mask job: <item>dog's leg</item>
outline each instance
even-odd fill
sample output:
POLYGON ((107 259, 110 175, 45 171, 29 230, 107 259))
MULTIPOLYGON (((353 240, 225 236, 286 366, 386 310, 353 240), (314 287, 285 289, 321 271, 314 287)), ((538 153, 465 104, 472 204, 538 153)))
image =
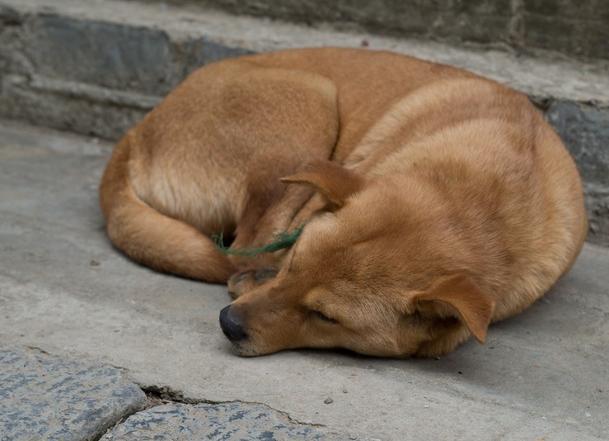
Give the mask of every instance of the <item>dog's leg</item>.
MULTIPOLYGON (((248 151, 247 191, 244 206, 236 223, 235 239, 232 245, 235 249, 257 247, 273 242, 278 234, 287 232, 294 218, 314 193, 310 189, 297 186, 289 186, 279 180, 283 177, 294 174, 310 162, 330 159, 338 139, 338 128, 337 92, 333 83, 326 78, 308 73, 277 69, 265 69, 252 71, 233 86, 239 93, 239 108, 257 109, 261 100, 272 100, 273 108, 265 113, 273 116, 273 130, 268 129, 268 121, 258 119, 259 111, 248 112, 246 117, 242 116, 240 126, 256 127, 251 137, 259 147, 255 149, 243 146, 241 150, 248 151), (264 97, 260 97, 260 90, 264 90, 264 97)), ((279 267, 278 263, 283 253, 273 253, 257 256, 255 264, 250 257, 230 256, 231 263, 242 271, 254 268, 279 267)), ((235 111, 228 108, 226 121, 235 121, 230 117, 235 111)), ((239 138, 238 143, 245 144, 245 140, 239 138)))
POLYGON ((278 271, 275 268, 269 267, 260 268, 243 271, 233 274, 229 279, 227 284, 229 293, 234 300, 243 294, 253 289, 275 277, 278 271))

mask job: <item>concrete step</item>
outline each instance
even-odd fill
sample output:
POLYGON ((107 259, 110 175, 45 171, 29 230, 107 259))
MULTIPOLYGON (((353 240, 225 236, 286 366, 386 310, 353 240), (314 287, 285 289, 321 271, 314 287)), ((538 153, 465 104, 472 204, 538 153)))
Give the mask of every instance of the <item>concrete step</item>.
MULTIPOLYGON (((563 440, 596 441, 607 440, 609 305, 609 249, 587 244, 572 270, 547 295, 522 314, 491 326, 485 346, 471 341, 441 359, 384 360, 333 351, 286 351, 266 357, 241 358, 234 355, 218 324, 218 313, 230 300, 225 288, 156 273, 129 260, 111 247, 104 233, 97 197, 98 180, 109 154, 109 144, 29 127, 17 127, 0 121, 0 345, 34 346, 62 358, 69 357, 122 367, 130 380, 153 395, 189 403, 234 403, 214 406, 163 406, 136 413, 102 440, 136 440, 250 439, 239 431, 245 428, 262 439, 292 439, 301 432, 304 439, 411 441, 563 440), (276 437, 262 436, 260 423, 273 428, 276 437)), ((0 360, 0 437, 13 434, 2 427, 2 422, 15 423, 13 411, 27 404, 20 397, 36 397, 42 423, 55 393, 40 398, 45 372, 40 370, 30 379, 38 395, 28 393, 24 384, 19 397, 3 391, 3 376, 23 384, 0 360)), ((96 392, 103 400, 80 403, 64 392, 58 396, 72 404, 63 416, 81 415, 84 404, 90 404, 89 421, 105 414, 93 412, 111 399, 122 402, 124 394, 114 394, 114 387, 96 392)))
POLYGON ((357 32, 343 32, 271 21, 263 18, 238 17, 199 8, 115 0, 0 0, 0 116, 25 120, 37 124, 115 140, 131 125, 138 120, 193 69, 215 60, 246 53, 307 46, 364 46, 373 49, 387 49, 466 68, 509 85, 528 94, 559 132, 576 158, 585 181, 588 210, 590 215, 590 241, 609 246, 609 79, 607 62, 586 63, 560 58, 539 58, 493 50, 478 51, 418 40, 398 39, 357 32))

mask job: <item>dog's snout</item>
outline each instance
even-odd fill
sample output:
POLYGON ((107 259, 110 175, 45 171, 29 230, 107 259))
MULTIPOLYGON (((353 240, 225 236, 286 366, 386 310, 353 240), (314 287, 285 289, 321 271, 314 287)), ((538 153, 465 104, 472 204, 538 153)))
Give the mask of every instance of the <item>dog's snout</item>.
POLYGON ((231 342, 237 342, 246 338, 247 336, 242 320, 238 313, 229 305, 221 310, 219 320, 223 332, 231 342))

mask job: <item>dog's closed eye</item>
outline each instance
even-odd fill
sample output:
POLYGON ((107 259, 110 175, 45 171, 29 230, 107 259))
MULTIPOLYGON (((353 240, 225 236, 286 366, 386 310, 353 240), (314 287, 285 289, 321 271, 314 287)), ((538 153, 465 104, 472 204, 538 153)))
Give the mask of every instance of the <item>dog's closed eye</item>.
POLYGON ((334 319, 329 317, 321 312, 316 310, 312 310, 311 312, 313 316, 314 316, 318 319, 328 323, 336 324, 339 322, 338 321, 334 319))

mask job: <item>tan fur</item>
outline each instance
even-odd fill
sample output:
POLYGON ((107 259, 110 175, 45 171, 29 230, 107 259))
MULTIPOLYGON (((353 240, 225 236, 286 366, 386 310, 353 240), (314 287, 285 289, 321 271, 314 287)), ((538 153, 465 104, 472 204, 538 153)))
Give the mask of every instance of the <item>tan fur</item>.
POLYGON ((250 56, 213 64, 193 73, 118 144, 102 180, 100 195, 111 241, 132 258, 156 269, 211 282, 229 282, 229 289, 236 298, 232 306, 243 320, 249 337, 236 345, 242 355, 257 355, 294 347, 342 347, 363 353, 382 356, 435 356, 450 351, 472 334, 483 342, 489 323, 519 313, 544 294, 573 263, 582 246, 587 228, 580 179, 574 164, 560 140, 524 95, 464 71, 387 52, 329 48, 297 50, 250 56), (208 237, 214 233, 234 234, 234 247, 257 246, 271 241, 276 233, 295 228, 306 223, 301 237, 291 249, 254 258, 224 257, 208 237))

